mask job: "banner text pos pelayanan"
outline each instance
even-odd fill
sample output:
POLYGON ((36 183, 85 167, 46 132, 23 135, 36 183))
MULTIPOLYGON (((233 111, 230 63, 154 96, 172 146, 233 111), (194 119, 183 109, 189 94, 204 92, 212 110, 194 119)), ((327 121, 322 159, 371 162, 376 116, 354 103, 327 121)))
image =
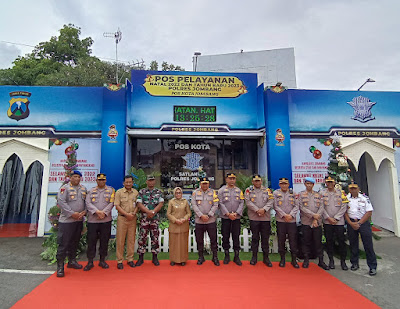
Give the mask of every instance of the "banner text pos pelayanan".
POLYGON ((165 96, 188 97, 205 97, 228 98, 235 98, 248 92, 245 85, 239 78, 232 76, 210 76, 188 75, 154 75, 148 74, 143 85, 148 93, 153 96, 165 96))

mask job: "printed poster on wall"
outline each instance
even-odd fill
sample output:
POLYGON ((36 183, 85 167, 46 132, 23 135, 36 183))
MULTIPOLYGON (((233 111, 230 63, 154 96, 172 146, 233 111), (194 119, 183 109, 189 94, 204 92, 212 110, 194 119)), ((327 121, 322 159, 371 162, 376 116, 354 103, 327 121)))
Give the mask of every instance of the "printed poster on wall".
POLYGON ((316 139, 299 139, 291 138, 291 145, 292 169, 293 172, 292 177, 293 191, 298 192, 305 190, 304 181, 304 177, 312 177, 316 179, 316 183, 313 189, 317 191, 321 188, 321 184, 324 183, 324 179, 327 174, 327 171, 329 154, 332 148, 331 143, 322 143, 316 139))
POLYGON ((82 174, 81 184, 85 186, 88 190, 96 185, 96 175, 100 172, 101 154, 101 139, 87 139, 79 138, 77 139, 52 139, 50 142, 49 158, 50 164, 49 187, 49 193, 57 193, 65 179, 67 171, 75 170, 79 170, 82 174))
MULTIPOLYGON (((50 163, 49 180, 47 207, 46 214, 50 208, 56 205, 56 196, 61 186, 65 180, 66 175, 66 171, 75 169, 79 170, 82 174, 81 184, 85 186, 88 190, 97 185, 96 182, 96 175, 100 172, 101 156, 101 139, 89 139, 79 138, 73 139, 64 138, 60 139, 50 139, 49 159, 50 163)), ((46 215, 45 232, 50 230, 51 226, 46 215)))

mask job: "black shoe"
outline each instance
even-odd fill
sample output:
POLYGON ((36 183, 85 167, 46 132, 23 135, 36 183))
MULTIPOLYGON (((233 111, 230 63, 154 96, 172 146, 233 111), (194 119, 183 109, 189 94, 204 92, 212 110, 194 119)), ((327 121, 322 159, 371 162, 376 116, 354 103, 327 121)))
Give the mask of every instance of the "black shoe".
POLYGON ((346 264, 345 260, 342 260, 341 262, 341 266, 342 270, 347 271, 348 270, 348 266, 346 264))
POLYGON ((264 253, 263 260, 263 262, 266 266, 271 267, 272 267, 272 264, 268 256, 269 255, 264 253))
POLYGON ((370 269, 369 274, 371 276, 375 276, 377 273, 376 269, 370 269))
POLYGON ((250 261, 250 265, 254 265, 253 266, 257 264, 257 253, 253 253, 252 256, 251 260, 250 261))
POLYGON ((328 265, 330 269, 335 269, 334 259, 332 258, 330 258, 329 261, 329 265, 328 265))
POLYGON ((239 251, 235 251, 234 260, 233 260, 236 265, 241 266, 242 266, 242 263, 239 256, 239 251))
POLYGON ((199 255, 198 262, 197 260, 197 265, 202 265, 205 261, 205 260, 203 255, 199 255))
POLYGON ((159 266, 160 264, 156 253, 153 253, 152 263, 156 266, 159 266))
POLYGON ((139 258, 136 263, 135 266, 141 266, 144 262, 143 258, 143 254, 139 254, 139 258))
POLYGON ((359 269, 359 265, 357 264, 352 264, 351 266, 351 270, 354 271, 358 270, 359 269))
POLYGON ((304 259, 302 266, 304 268, 308 268, 309 266, 309 260, 308 259, 304 259))
POLYGON ((175 266, 175 262, 172 262, 171 260, 170 264, 171 266, 175 266))
POLYGON ((187 263, 183 262, 182 261, 181 266, 185 266, 186 264, 187 263))
POLYGON ((76 262, 78 261, 74 260, 72 260, 68 262, 67 267, 68 268, 78 269, 82 269, 84 267, 80 264, 76 262))
POLYGON ((135 265, 133 261, 129 261, 128 263, 127 261, 127 265, 133 268, 135 267, 135 265))
POLYGON ((318 266, 325 270, 329 270, 329 266, 327 265, 322 261, 321 260, 318 264, 318 266))
POLYGON ((124 268, 122 263, 118 263, 117 265, 117 269, 123 269, 124 268))
POLYGON ((64 262, 57 262, 57 277, 64 277, 64 262))
POLYGON ((297 269, 298 267, 299 269, 299 266, 297 262, 297 258, 296 255, 292 254, 291 256, 292 258, 291 263, 293 267, 297 269))
POLYGON ((213 255, 212 260, 215 266, 220 266, 220 263, 218 259, 217 253, 213 253, 213 255))
POLYGON ((225 250, 225 256, 223 262, 223 264, 229 264, 230 260, 229 250, 225 250))
POLYGON ((87 271, 91 270, 94 266, 93 261, 88 261, 88 263, 84 268, 84 269, 82 270, 87 271))
POLYGON ((285 258, 281 258, 281 261, 279 263, 279 267, 285 267, 285 258))
POLYGON ((104 269, 108 269, 109 267, 109 265, 104 261, 106 260, 100 260, 99 264, 99 268, 100 267, 104 269))

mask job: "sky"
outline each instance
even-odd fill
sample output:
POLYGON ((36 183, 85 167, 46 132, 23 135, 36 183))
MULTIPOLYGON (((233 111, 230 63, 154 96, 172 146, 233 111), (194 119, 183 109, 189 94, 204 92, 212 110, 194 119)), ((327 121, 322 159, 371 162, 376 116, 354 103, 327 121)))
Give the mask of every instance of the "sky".
POLYGON ((81 39, 89 36, 94 39, 92 55, 111 62, 115 57, 115 43, 113 39, 104 37, 103 32, 115 32, 119 27, 122 32, 122 39, 118 46, 118 59, 132 63, 143 59, 148 66, 151 60, 163 61, 184 67, 188 71, 192 70, 192 56, 197 50, 204 55, 210 55, 293 47, 295 52, 297 87, 305 89, 357 90, 368 77, 377 82, 365 84, 363 90, 374 91, 400 91, 400 17, 400 0, 373 1, 369 0, 285 0, 248 0, 244 2, 235 0, 205 0, 201 1, 183 0, 153 1, 132 0, 115 2, 100 0, 34 0, 3 1, 0 12, 0 68, 9 68, 17 56, 29 53, 38 42, 48 41, 52 36, 56 36, 64 24, 73 24, 81 28, 81 39))

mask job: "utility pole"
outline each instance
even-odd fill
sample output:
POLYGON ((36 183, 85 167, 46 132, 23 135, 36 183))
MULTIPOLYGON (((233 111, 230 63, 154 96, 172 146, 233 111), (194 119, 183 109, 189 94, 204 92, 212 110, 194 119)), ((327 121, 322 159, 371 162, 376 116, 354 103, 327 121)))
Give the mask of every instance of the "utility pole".
POLYGON ((108 37, 113 38, 115 39, 116 49, 116 84, 120 83, 119 82, 118 77, 118 43, 121 41, 122 37, 122 33, 119 28, 118 29, 115 33, 105 32, 103 34, 104 37, 108 37))

